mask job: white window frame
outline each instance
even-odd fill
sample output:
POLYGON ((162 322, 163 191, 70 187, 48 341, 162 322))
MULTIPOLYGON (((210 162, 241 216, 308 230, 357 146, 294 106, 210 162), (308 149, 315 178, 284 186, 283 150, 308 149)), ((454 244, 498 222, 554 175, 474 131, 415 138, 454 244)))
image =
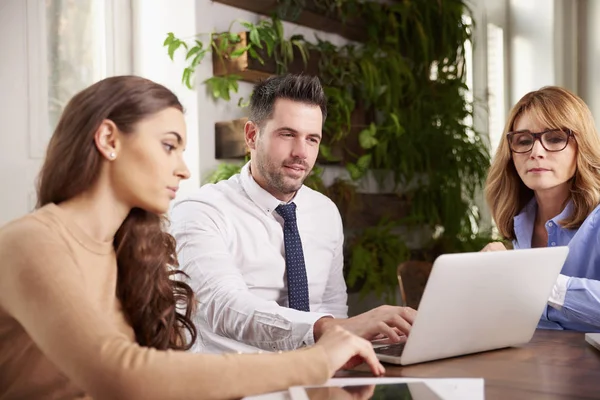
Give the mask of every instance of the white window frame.
MULTIPOLYGON (((27 42, 28 93, 29 121, 28 125, 29 139, 29 157, 33 159, 40 159, 44 157, 47 145, 52 133, 48 128, 49 123, 48 106, 48 87, 47 78, 48 74, 47 55, 46 6, 44 0, 26 0, 27 18, 27 42)), ((132 74, 132 59, 131 0, 105 0, 106 31, 105 66, 106 76, 132 74)))

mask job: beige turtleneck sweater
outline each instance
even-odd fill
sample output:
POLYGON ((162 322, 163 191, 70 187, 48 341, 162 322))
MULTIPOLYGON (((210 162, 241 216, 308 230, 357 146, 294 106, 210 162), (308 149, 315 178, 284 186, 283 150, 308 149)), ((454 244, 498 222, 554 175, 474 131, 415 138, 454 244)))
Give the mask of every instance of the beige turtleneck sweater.
POLYGON ((126 321, 116 297, 117 265, 112 242, 98 242, 87 235, 65 216, 64 212, 53 203, 0 229, 0 399, 49 399, 87 397, 97 399, 227 399, 284 389, 294 385, 320 384, 328 378, 328 362, 323 349, 317 347, 282 354, 230 355, 204 355, 173 351, 160 351, 139 346, 135 341, 133 331, 126 321))

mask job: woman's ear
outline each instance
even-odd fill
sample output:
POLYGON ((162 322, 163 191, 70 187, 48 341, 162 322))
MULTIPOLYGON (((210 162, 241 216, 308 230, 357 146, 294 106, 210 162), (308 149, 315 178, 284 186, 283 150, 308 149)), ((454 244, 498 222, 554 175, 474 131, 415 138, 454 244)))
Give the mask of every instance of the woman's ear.
POLYGON ((115 160, 118 154, 118 129, 112 121, 106 119, 101 123, 94 136, 95 145, 102 156, 109 160, 115 160))

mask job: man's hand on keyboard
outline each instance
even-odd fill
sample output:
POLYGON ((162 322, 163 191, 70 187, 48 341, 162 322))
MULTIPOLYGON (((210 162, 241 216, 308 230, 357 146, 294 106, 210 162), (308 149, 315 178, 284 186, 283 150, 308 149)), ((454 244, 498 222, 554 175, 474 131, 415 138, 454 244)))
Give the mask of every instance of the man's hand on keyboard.
POLYGON ((323 318, 317 321, 314 326, 314 334, 316 340, 326 330, 335 325, 339 325, 361 337, 370 340, 382 336, 388 338, 388 343, 397 343, 405 340, 405 335, 408 335, 417 313, 417 311, 408 307, 401 307, 384 305, 354 317, 346 319, 341 319, 323 318))

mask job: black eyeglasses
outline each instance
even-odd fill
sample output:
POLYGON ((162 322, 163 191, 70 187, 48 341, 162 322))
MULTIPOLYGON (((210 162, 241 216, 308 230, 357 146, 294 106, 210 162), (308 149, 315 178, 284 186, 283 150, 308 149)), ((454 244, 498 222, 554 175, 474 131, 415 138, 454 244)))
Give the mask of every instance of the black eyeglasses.
POLYGON ((569 129, 551 129, 538 133, 534 133, 527 131, 507 132, 507 137, 510 150, 515 153, 526 153, 532 150, 533 147, 536 140, 539 140, 544 149, 549 152, 558 152, 563 150, 567 147, 570 137, 573 136, 573 132, 569 129))

